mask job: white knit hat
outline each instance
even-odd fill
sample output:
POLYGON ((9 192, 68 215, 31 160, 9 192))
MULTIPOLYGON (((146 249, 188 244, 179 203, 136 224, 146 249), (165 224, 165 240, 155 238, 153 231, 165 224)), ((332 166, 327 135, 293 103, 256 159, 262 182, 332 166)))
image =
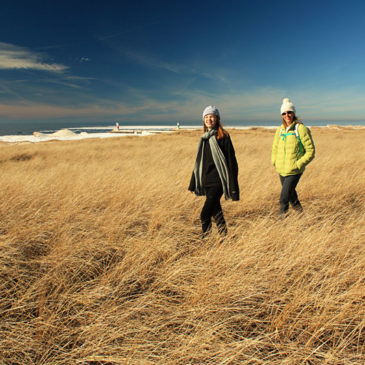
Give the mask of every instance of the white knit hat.
POLYGON ((296 109, 295 109, 294 105, 289 98, 284 98, 281 107, 281 114, 285 112, 291 111, 295 113, 294 114, 296 113, 296 109))
POLYGON ((220 117, 220 115, 219 111, 216 106, 215 106, 209 105, 211 106, 207 106, 204 110, 202 116, 203 122, 204 120, 205 115, 212 114, 217 116, 220 117))

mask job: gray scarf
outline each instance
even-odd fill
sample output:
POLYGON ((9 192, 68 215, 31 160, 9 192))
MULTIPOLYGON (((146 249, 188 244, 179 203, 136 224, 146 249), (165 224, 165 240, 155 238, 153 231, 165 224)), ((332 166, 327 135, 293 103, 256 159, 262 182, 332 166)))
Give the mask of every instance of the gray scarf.
POLYGON ((219 175, 220 179, 222 183, 223 191, 226 199, 232 199, 229 190, 229 173, 225 157, 219 146, 216 138, 217 130, 211 129, 202 135, 199 142, 197 156, 194 169, 195 181, 195 193, 198 195, 204 195, 204 190, 202 184, 203 159, 204 153, 203 153, 206 141, 209 141, 209 143, 213 159, 219 175))

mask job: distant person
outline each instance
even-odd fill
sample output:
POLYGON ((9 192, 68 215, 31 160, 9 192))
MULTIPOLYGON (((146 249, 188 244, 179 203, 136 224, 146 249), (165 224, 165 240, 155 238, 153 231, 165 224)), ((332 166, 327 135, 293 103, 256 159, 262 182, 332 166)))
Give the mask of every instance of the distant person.
POLYGON ((288 98, 284 98, 281 107, 282 125, 277 128, 272 148, 272 163, 279 175, 282 187, 280 198, 279 216, 283 217, 288 211, 290 202, 293 209, 299 212, 304 211, 298 198, 296 187, 307 165, 312 161, 315 156, 315 147, 310 130, 296 117, 296 110, 293 103, 288 98))
POLYGON ((221 236, 227 235, 227 228, 220 201, 223 194, 225 195, 225 199, 239 200, 238 171, 238 166, 233 146, 228 132, 223 129, 220 118, 220 114, 218 110, 215 106, 207 106, 204 110, 202 116, 204 133, 200 139, 195 165, 188 190, 199 196, 206 195, 206 200, 201 212, 200 216, 202 227, 202 237, 204 238, 210 233, 212 226, 211 218, 213 217, 221 236))
POLYGON ((181 123, 177 122, 177 129, 180 129, 180 124, 181 123))

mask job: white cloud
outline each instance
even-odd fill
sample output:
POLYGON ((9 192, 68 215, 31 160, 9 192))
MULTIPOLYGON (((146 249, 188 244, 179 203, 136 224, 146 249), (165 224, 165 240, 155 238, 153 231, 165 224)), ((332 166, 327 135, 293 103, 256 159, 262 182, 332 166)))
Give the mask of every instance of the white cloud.
MULTIPOLYGON (((195 121, 200 124, 202 111, 206 105, 214 104, 220 109, 224 124, 229 125, 231 121, 243 121, 258 124, 264 121, 276 124, 280 122, 280 107, 283 97, 290 97, 295 104, 299 115, 305 121, 338 121, 363 120, 365 113, 365 92, 352 88, 324 92, 324 90, 299 88, 290 90, 270 87, 264 87, 246 91, 239 90, 232 92, 225 92, 215 95, 203 91, 177 90, 171 92, 169 100, 159 100, 143 90, 135 89, 129 90, 133 95, 133 102, 125 100, 116 101, 90 96, 85 100, 83 92, 73 94, 72 101, 78 100, 78 94, 84 100, 76 106, 74 102, 62 105, 54 105, 45 101, 41 102, 32 102, 28 100, 17 98, 16 102, 9 101, 0 103, 0 117, 11 119, 49 119, 62 117, 73 118, 85 117, 85 121, 98 119, 105 121, 116 119, 122 121, 130 122, 137 121, 168 121, 174 124, 178 121, 195 121)), ((9 94, 8 90, 4 90, 4 94, 9 94)))
POLYGON ((61 72, 65 71, 69 67, 59 64, 53 63, 49 63, 45 61, 43 55, 31 51, 25 48, 6 43, 0 42, 0 69, 29 69, 45 71, 52 72, 61 72))
POLYGON ((275 120, 275 112, 279 110, 282 90, 267 89, 258 89, 252 92, 245 92, 212 96, 196 91, 190 91, 175 93, 175 99, 169 101, 157 100, 148 96, 142 91, 134 90, 134 99, 139 101, 135 104, 107 100, 100 98, 93 98, 87 103, 83 103, 76 107, 65 106, 57 106, 45 103, 39 103, 26 101, 13 103, 0 104, 0 115, 11 119, 18 118, 33 119, 37 118, 76 117, 84 116, 86 118, 100 117, 104 120, 118 116, 118 120, 135 121, 170 121, 174 123, 178 121, 195 121, 199 124, 202 111, 206 105, 215 104, 220 110, 224 121, 232 120, 236 121, 245 120, 250 120, 254 122, 258 120, 275 120))
MULTIPOLYGON (((305 121, 335 120, 337 121, 364 120, 365 110, 365 93, 355 89, 348 89, 329 91, 325 94, 323 90, 304 90, 300 89, 289 92, 284 89, 270 87, 254 88, 249 91, 239 91, 212 95, 199 91, 183 91, 174 93, 175 97, 173 101, 158 100, 147 97, 142 93, 135 98, 143 101, 143 105, 135 106, 131 109, 127 119, 132 117, 136 120, 155 121, 195 121, 200 122, 200 117, 205 105, 216 105, 220 110, 223 122, 236 121, 242 121, 256 123, 263 121, 280 123, 280 105, 284 97, 289 97, 294 101, 299 115, 305 121)), ((128 107, 124 104, 123 109, 128 111, 128 107)), ((115 104, 116 111, 121 104, 115 104)))

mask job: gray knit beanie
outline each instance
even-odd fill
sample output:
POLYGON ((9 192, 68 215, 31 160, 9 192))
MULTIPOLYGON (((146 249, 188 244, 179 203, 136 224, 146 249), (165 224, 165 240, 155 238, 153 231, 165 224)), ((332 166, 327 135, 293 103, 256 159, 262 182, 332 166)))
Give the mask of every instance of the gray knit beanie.
POLYGON ((204 120, 205 115, 212 114, 217 116, 220 117, 220 115, 219 111, 216 106, 215 106, 209 105, 211 106, 207 106, 204 110, 202 116, 202 120, 204 120))

